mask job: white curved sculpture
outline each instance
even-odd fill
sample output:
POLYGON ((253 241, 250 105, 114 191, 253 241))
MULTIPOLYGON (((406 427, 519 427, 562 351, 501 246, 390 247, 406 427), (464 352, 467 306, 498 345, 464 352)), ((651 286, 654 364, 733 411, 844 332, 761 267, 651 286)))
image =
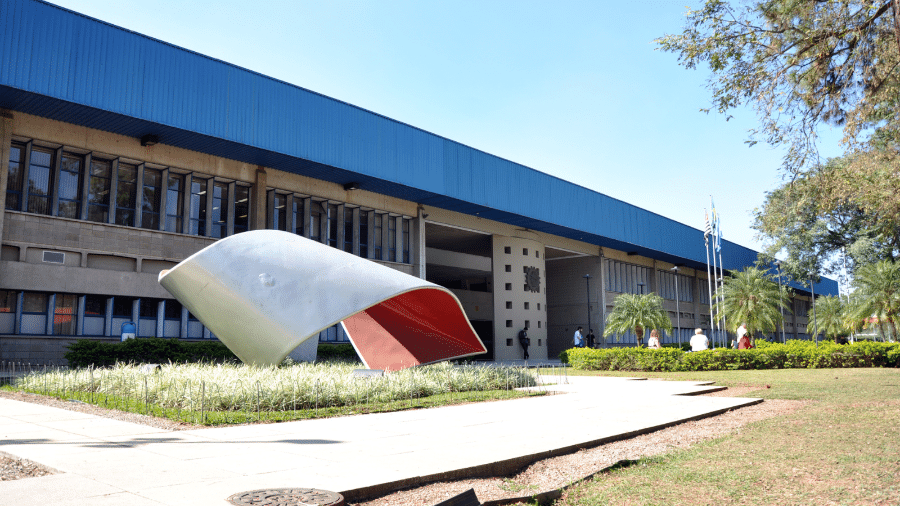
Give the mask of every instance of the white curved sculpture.
POLYGON ((486 349, 470 324, 458 300, 449 290, 421 279, 308 239, 282 231, 260 230, 235 235, 218 241, 159 275, 159 282, 245 363, 261 365, 279 364, 298 345, 340 321, 367 368, 390 370, 484 353, 486 349))

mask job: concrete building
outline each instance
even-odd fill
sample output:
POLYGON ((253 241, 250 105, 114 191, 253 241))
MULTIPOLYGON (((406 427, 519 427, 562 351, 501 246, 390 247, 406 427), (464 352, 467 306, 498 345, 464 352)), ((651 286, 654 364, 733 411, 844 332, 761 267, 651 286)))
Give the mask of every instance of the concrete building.
MULTIPOLYGON (((38 363, 61 362, 65 347, 76 338, 118 339, 123 322, 136 321, 138 335, 207 340, 214 337, 157 283, 157 274, 219 238, 253 229, 269 228, 289 231, 453 289, 490 351, 486 359, 521 359, 517 333, 528 325, 533 359, 554 357, 569 345, 576 326, 593 327, 599 337, 603 320, 617 294, 655 291, 664 297, 674 320, 677 296, 682 334, 665 336, 664 343, 686 338, 695 326, 709 327, 709 300, 702 232, 610 197, 325 96, 36 0, 1 0, 0 13, 0 359, 38 363)), ((726 269, 738 269, 755 262, 756 252, 725 241, 722 254, 726 269)), ((787 334, 803 334, 809 300, 801 289, 787 334)), ((825 278, 816 288, 816 294, 836 294, 838 284, 825 278)), ((322 341, 344 340, 338 327, 321 333, 322 341)), ((634 343, 633 336, 623 336, 618 344, 634 343)))

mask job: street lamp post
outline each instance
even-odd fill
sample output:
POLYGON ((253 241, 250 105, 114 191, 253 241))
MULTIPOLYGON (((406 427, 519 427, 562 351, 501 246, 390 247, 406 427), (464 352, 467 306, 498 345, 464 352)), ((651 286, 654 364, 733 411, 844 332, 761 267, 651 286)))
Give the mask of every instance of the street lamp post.
MULTIPOLYGON (((643 282, 639 282, 638 284, 641 296, 644 292, 644 289, 643 291, 645 285, 643 282)), ((636 344, 639 348, 641 344, 639 339, 637 335, 635 335, 636 340, 636 344)))
MULTIPOLYGON (((781 329, 783 345, 787 343, 786 342, 784 324, 784 310, 781 299, 779 302, 781 314, 781 329)), ((775 264, 778 272, 779 292, 780 296, 782 296, 782 286, 780 266, 780 261, 776 261, 775 264)))
POLYGON ((589 282, 591 277, 590 274, 586 274, 584 277, 586 281, 587 297, 587 325, 588 335, 592 332, 591 328, 590 307, 590 286, 589 282))
POLYGON ((675 272, 675 285, 676 315, 677 321, 676 328, 675 332, 677 336, 679 346, 681 345, 680 328, 680 311, 679 302, 680 294, 678 288, 678 277, 679 267, 675 265, 671 270, 675 272))

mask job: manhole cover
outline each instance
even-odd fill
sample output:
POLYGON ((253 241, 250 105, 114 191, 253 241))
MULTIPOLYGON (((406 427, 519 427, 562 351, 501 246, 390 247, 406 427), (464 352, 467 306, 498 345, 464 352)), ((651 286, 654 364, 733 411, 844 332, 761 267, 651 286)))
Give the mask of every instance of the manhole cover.
POLYGON ((324 490, 308 488, 283 488, 279 489, 266 489, 244 492, 232 495, 227 499, 231 504, 242 506, 301 506, 305 505, 314 506, 344 506, 344 499, 342 495, 334 492, 324 490))

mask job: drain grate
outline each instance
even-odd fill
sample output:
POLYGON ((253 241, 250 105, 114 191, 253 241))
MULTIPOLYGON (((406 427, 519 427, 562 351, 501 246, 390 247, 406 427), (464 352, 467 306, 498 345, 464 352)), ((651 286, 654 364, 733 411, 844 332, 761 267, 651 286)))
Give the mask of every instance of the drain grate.
POLYGON ((240 506, 342 506, 346 503, 342 495, 331 491, 309 488, 271 488, 238 493, 229 497, 228 501, 232 504, 240 506))

